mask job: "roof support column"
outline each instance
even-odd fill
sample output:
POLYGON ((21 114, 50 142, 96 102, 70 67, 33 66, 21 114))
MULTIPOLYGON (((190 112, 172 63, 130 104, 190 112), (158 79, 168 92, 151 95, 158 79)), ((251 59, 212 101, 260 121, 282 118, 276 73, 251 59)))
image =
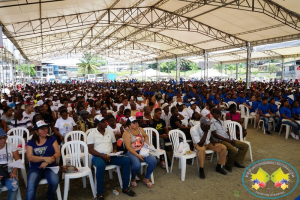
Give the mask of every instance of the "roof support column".
POLYGON ((281 65, 282 70, 281 77, 281 82, 283 80, 284 66, 284 56, 282 56, 281 65))
POLYGON ((238 63, 236 63, 236 80, 238 80, 238 63))
POLYGON ((223 71, 223 66, 221 61, 220 63, 220 67, 221 79, 222 81, 222 79, 223 73, 222 75, 223 71))
POLYGON ((204 82, 207 83, 208 81, 208 54, 205 50, 204 52, 204 82))
POLYGON ((177 55, 175 56, 176 58, 176 82, 178 86, 180 83, 180 58, 177 57, 177 55))
POLYGON ((250 42, 247 42, 247 59, 246 74, 246 85, 247 89, 250 88, 251 84, 251 58, 252 48, 251 50, 250 42))

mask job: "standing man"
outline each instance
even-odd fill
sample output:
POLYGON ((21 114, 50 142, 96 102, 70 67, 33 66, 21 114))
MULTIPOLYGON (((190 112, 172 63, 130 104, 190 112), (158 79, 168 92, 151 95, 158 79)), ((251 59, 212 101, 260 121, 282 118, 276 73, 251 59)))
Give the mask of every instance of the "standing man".
POLYGON ((205 151, 208 150, 212 150, 218 153, 219 154, 219 158, 218 163, 215 171, 225 175, 228 173, 220 166, 223 165, 224 167, 226 160, 226 148, 223 144, 217 143, 216 142, 211 136, 211 128, 212 122, 208 117, 204 116, 200 119, 200 125, 196 125, 190 129, 192 138, 194 145, 197 150, 198 161, 200 169, 199 174, 200 179, 205 179, 205 175, 203 165, 204 167, 205 155, 206 155, 205 151))
POLYGON ((219 142, 227 147, 228 154, 228 158, 226 163, 225 168, 227 171, 232 172, 232 167, 234 166, 240 168, 246 168, 242 164, 246 154, 249 147, 248 144, 245 143, 237 140, 233 140, 230 136, 228 129, 224 126, 224 122, 220 120, 221 115, 221 111, 215 108, 212 112, 213 117, 214 117, 212 121, 213 122, 212 127, 212 131, 213 137, 217 139, 218 141, 219 142))

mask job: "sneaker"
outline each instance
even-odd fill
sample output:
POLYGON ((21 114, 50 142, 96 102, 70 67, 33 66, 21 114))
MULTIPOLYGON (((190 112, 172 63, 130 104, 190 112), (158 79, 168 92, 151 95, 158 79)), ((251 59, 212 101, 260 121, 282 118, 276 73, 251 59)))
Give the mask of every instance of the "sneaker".
POLYGON ((295 139, 296 139, 296 135, 292 132, 289 134, 295 139))
POLYGON ((295 138, 297 140, 299 140, 299 135, 296 135, 295 138))
POLYGON ((161 168, 166 169, 166 165, 164 161, 161 161, 160 164, 161 168))

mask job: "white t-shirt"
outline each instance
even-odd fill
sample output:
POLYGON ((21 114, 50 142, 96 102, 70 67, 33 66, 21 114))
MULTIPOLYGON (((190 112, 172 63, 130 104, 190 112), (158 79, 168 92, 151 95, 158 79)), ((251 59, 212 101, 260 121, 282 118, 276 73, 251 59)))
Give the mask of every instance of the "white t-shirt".
POLYGON ((57 106, 50 106, 51 110, 55 112, 59 109, 58 108, 57 106))
MULTIPOLYGON (((0 164, 5 164, 13 162, 13 152, 17 151, 17 147, 13 144, 9 143, 6 143, 7 147, 7 153, 6 150, 6 146, 4 146, 4 148, 0 150, 0 164), (7 161, 6 156, 8 156, 8 163, 7 161)), ((8 167, 8 172, 12 172, 13 170, 13 168, 12 167, 8 167)))
POLYGON ((112 130, 109 130, 107 127, 103 136, 96 128, 91 132, 90 132, 87 138, 87 145, 92 144, 94 144, 94 150, 98 151, 96 152, 107 154, 112 152, 113 150, 113 143, 117 142, 116 141, 115 136, 112 130))
MULTIPOLYGON (((189 107, 188 106, 187 110, 186 110, 189 116, 189 118, 192 118, 192 116, 194 112, 194 110, 193 110, 189 107)), ((201 111, 199 107, 197 106, 195 110, 197 112, 200 114, 200 110, 201 111)))
POLYGON ((35 112, 30 112, 32 113, 28 114, 24 111, 23 113, 23 117, 28 117, 32 122, 33 117, 35 114, 35 112))
POLYGON ((180 114, 185 118, 182 120, 181 121, 183 125, 188 126, 188 124, 189 116, 186 110, 181 111, 183 112, 177 112, 180 114))
POLYGON ((116 128, 114 129, 108 125, 107 128, 108 129, 112 131, 113 131, 114 134, 120 134, 121 133, 121 129, 119 129, 123 126, 119 123, 117 123, 116 126, 116 128))
POLYGON ((169 112, 167 116, 163 110, 161 117, 161 120, 162 118, 165 122, 167 127, 170 127, 170 120, 171 116, 172 116, 170 112, 169 112))
MULTIPOLYGON (((127 109, 131 109, 131 107, 129 103, 128 102, 127 106, 124 106, 124 110, 127 109)), ((117 111, 118 110, 119 111, 120 106, 124 104, 119 104, 118 107, 117 111)))
POLYGON ((42 106, 44 102, 42 101, 44 100, 39 100, 37 103, 38 106, 42 106))
POLYGON ((136 103, 136 109, 140 111, 143 111, 143 109, 145 106, 144 102, 143 104, 142 102, 141 105, 140 105, 136 103))
POLYGON ((210 112, 210 111, 205 108, 201 111, 202 116, 206 116, 211 113, 210 112))
POLYGON ((73 119, 74 118, 68 117, 65 121, 64 119, 60 117, 59 120, 58 118, 55 124, 55 127, 59 129, 59 132, 63 137, 68 133, 72 131, 73 131, 73 126, 77 125, 76 124, 73 119))

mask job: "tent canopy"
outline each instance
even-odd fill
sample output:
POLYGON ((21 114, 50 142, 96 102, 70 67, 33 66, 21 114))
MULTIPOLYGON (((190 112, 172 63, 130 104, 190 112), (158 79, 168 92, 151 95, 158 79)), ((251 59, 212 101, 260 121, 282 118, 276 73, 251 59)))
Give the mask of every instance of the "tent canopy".
POLYGON ((150 69, 148 69, 144 71, 137 74, 132 75, 132 77, 136 78, 149 77, 147 78, 154 77, 170 77, 170 75, 166 73, 155 71, 157 70, 150 69))
MULTIPOLYGON (((11 39, 22 55, 27 59, 33 61, 62 57, 81 56, 83 52, 89 52, 129 62, 156 61, 192 55, 201 56, 206 52, 211 52, 235 48, 243 50, 248 41, 252 47, 267 44, 296 40, 300 38, 299 32, 300 28, 298 9, 300 5, 300 0, 245 0, 241 1, 213 0, 88 0, 81 1, 68 0, 20 0, 16 1, 0 1, 0 23, 4 28, 4 34, 11 39)), ((224 55, 220 61, 244 58, 244 51, 237 54, 224 55)), ((281 55, 279 51, 274 53, 270 52, 254 55, 255 57, 269 55, 281 55)))
MULTIPOLYGON (((205 71, 205 73, 208 73, 208 77, 228 77, 228 75, 224 74, 222 74, 219 72, 213 69, 208 69, 208 72, 205 71)), ((190 75, 190 78, 197 78, 204 77, 204 70, 201 70, 201 71, 195 74, 190 75)))

